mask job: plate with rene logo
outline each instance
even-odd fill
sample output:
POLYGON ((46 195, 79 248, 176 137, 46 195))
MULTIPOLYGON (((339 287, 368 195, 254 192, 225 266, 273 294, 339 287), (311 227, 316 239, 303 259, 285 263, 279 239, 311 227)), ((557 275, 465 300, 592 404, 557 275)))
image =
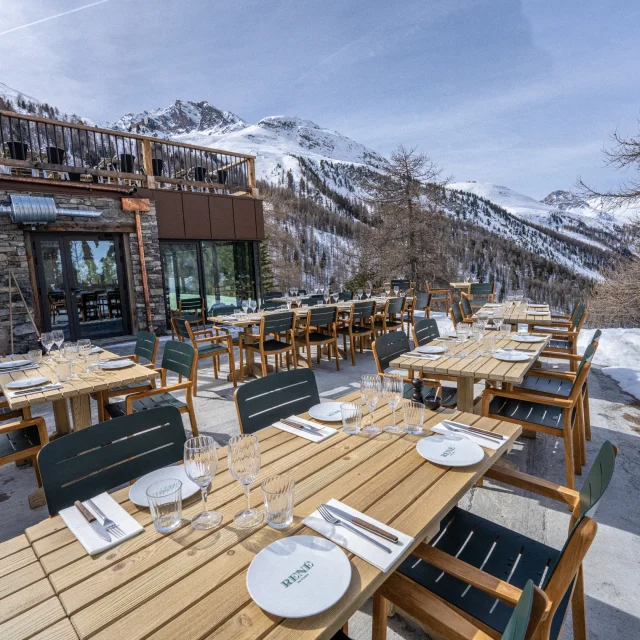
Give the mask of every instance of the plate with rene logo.
POLYGON ((246 579, 247 589, 251 597, 261 609, 273 615, 290 618, 300 618, 315 615, 324 611, 340 600, 349 586, 351 578, 351 565, 344 551, 330 540, 315 536, 291 536, 276 541, 259 552, 250 564, 246 579))
POLYGON ((471 466, 479 462, 484 458, 485 454, 482 448, 477 444, 464 437, 452 434, 431 436, 421 439, 416 446, 418 453, 427 460, 438 465, 457 467, 471 466))

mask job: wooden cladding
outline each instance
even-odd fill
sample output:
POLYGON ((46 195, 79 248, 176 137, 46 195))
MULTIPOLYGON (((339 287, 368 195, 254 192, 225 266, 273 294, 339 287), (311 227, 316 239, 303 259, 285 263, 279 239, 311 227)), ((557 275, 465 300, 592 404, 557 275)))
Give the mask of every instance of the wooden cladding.
POLYGON ((207 194, 154 191, 154 198, 160 239, 235 240, 264 240, 264 225, 262 201, 249 198, 207 194))

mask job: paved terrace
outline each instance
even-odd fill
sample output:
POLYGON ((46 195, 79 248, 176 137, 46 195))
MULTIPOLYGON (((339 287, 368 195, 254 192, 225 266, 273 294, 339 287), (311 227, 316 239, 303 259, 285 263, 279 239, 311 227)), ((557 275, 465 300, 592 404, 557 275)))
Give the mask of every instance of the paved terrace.
MULTIPOLYGON (((589 638, 596 640, 610 640, 614 638, 640 638, 640 405, 630 396, 623 393, 612 379, 604 375, 594 365, 590 379, 592 441, 587 443, 588 464, 591 464, 603 441, 610 439, 620 450, 614 479, 597 513, 598 533, 585 562, 586 601, 589 638)), ((569 513, 562 505, 533 495, 485 480, 484 488, 474 488, 462 501, 461 506, 557 548, 562 547, 569 524, 569 513)), ((239 432, 233 398, 233 388, 224 375, 215 381, 211 366, 204 361, 199 369, 199 394, 194 400, 200 433, 211 435, 223 446, 232 435, 239 432)), ((37 487, 32 467, 18 468, 11 464, 0 467, 0 542, 11 538, 48 516, 45 507, 30 511, 26 497, 37 487)), ((563 448, 561 439, 539 435, 535 440, 521 438, 507 459, 523 471, 563 484, 564 478, 563 448)), ((350 361, 342 361, 340 373, 335 371, 335 362, 324 361, 314 367, 322 399, 331 400, 359 387, 360 374, 376 371, 373 354, 367 351, 357 357, 357 366, 351 366, 350 361)), ((422 630, 397 616, 389 620, 390 640, 414 640, 428 638, 422 630)), ((369 640, 371 636, 371 608, 370 602, 350 620, 350 636, 357 640, 369 640)), ((109 345, 110 350, 124 354, 132 352, 133 342, 109 345)), ((572 639, 570 615, 562 638, 572 639)), ((50 409, 40 412, 52 427, 53 417, 50 409)), ((477 385, 475 393, 480 393, 483 386, 477 385)), ((581 487, 582 480, 578 476, 576 486, 581 487)), ((160 346, 159 363, 165 338, 160 346)))

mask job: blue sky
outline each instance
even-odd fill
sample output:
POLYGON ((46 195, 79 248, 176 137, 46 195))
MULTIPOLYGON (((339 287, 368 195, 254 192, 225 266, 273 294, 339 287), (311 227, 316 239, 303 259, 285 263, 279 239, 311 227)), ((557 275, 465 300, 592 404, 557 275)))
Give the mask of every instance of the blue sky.
POLYGON ((234 0, 4 0, 0 5, 0 81, 35 97, 100 122, 112 121, 128 112, 168 105, 177 98, 208 101, 253 122, 269 115, 297 115, 338 131, 385 154, 400 142, 429 153, 455 179, 501 183, 540 199, 555 188, 572 188, 578 175, 601 187, 613 187, 624 176, 604 166, 602 151, 613 129, 635 134, 640 113, 640 38, 640 3, 635 0, 406 0, 393 2, 377 0, 234 0))

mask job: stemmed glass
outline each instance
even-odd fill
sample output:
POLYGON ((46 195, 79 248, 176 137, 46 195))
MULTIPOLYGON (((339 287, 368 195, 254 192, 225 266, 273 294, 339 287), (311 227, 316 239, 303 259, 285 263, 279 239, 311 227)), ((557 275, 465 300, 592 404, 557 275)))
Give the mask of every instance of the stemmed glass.
POLYGON ((373 413, 379 401, 382 391, 380 375, 374 374, 366 374, 361 377, 361 397, 369 409, 371 420, 371 424, 362 429, 363 432, 372 435, 381 433, 381 429, 374 425, 374 418, 373 413))
MULTIPOLYGON (((460 342, 463 346, 467 342, 471 332, 470 326, 465 323, 459 323, 456 332, 460 342)), ((465 352, 463 347, 463 349, 454 355, 461 358, 467 357, 467 353, 465 352)))
POLYGON ((249 300, 242 300, 241 306, 244 314, 246 316, 248 312, 249 306, 249 300))
POLYGON ((362 298, 363 294, 363 289, 358 289, 356 295, 358 300, 360 300, 362 298))
POLYGON ((70 371, 71 371, 70 378, 79 378, 78 374, 74 370, 74 366, 77 358, 79 354, 79 348, 77 344, 73 342, 66 342, 62 351, 65 359, 69 361, 70 371))
POLYGON ((367 299, 371 298, 372 290, 370 286, 367 286, 364 292, 367 299))
POLYGON ((42 345, 46 352, 46 355, 49 359, 50 355, 50 351, 53 347, 54 343, 53 337, 51 332, 45 332, 40 335, 40 341, 42 345))
POLYGON ((240 528, 248 528, 259 524, 263 519, 263 513, 251 508, 250 491, 250 484, 258 475, 260 468, 260 455, 258 438, 254 435, 246 434, 232 437, 228 445, 228 465, 230 473, 244 488, 247 500, 247 509, 239 512, 234 516, 234 524, 240 528))
POLYGON ((206 530, 218 525, 222 520, 222 514, 215 511, 207 511, 207 499, 209 486, 218 469, 218 460, 215 440, 209 436, 199 436, 188 439, 184 445, 184 466, 187 477, 200 487, 203 501, 203 511, 192 520, 192 528, 200 530, 206 530))
POLYGON ((399 291, 399 286, 397 285, 396 284, 393 288, 395 296, 398 297, 399 291))
POLYGON ((80 373, 88 373, 91 371, 88 365, 88 360, 91 353, 92 346, 90 339, 85 338, 78 340, 77 346, 78 344, 78 351, 80 356, 84 362, 84 367, 80 373))
POLYGON ((404 382, 402 377, 398 375, 385 375, 382 384, 382 399, 388 403, 392 410, 392 424, 384 428, 384 431, 395 434, 400 434, 404 433, 404 428, 396 424, 396 409, 403 396, 404 386, 404 382))
POLYGON ((249 309, 253 314, 256 310, 257 312, 257 304, 256 300, 252 299, 250 300, 249 301, 249 309))
POLYGON ((330 294, 329 289, 325 289, 324 292, 323 296, 325 304, 325 305, 329 303, 328 302, 330 298, 330 294))
POLYGON ((388 298, 391 292, 391 287, 390 285, 386 285, 385 288, 385 293, 388 298))
POLYGON ((62 330, 55 330, 51 332, 51 333, 54 344, 58 347, 58 351, 60 352, 62 347, 62 345, 64 342, 64 334, 62 330))

